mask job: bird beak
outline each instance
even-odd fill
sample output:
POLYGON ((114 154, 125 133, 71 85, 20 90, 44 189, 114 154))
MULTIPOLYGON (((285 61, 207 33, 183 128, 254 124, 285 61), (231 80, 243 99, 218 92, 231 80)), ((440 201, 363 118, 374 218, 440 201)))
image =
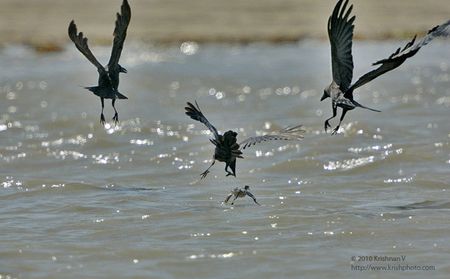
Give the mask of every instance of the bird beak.
POLYGON ((322 96, 320 101, 321 101, 325 100, 328 96, 324 93, 322 96))

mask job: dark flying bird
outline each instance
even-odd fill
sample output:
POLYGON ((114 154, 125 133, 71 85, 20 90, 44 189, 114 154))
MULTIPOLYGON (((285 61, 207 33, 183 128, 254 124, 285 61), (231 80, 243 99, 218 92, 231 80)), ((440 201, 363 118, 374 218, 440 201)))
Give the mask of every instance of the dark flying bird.
POLYGON ((186 112, 185 113, 193 119, 203 123, 213 134, 214 138, 209 140, 215 145, 215 151, 212 164, 201 175, 202 179, 207 176, 211 167, 215 164, 215 159, 226 164, 225 169, 227 176, 232 175, 236 177, 235 171, 237 158, 243 158, 242 153, 243 149, 264 141, 277 140, 300 140, 304 136, 297 134, 305 131, 301 129, 302 125, 297 126, 280 130, 278 134, 250 137, 238 144, 237 141, 237 133, 230 130, 226 132, 222 135, 218 133, 217 129, 209 122, 200 110, 200 109, 196 101, 196 106, 189 102, 187 102, 188 107, 185 107, 186 112), (231 172, 227 169, 230 168, 231 172))
POLYGON ((256 204, 260 205, 257 201, 253 194, 249 192, 249 188, 250 188, 247 184, 244 188, 244 189, 237 188, 237 187, 233 189, 224 201, 225 204, 227 204, 230 199, 230 198, 234 196, 234 198, 231 203, 231 205, 234 205, 234 201, 238 198, 242 198, 246 196, 248 196, 253 199, 253 200, 256 204))
POLYGON ((98 86, 84 87, 101 98, 102 109, 100 121, 104 126, 105 118, 103 113, 104 107, 104 99, 112 99, 112 106, 115 112, 113 119, 116 124, 119 120, 117 111, 115 107, 115 103, 116 99, 129 99, 118 91, 119 81, 119 73, 127 73, 127 70, 120 65, 119 61, 126 36, 127 29, 131 18, 131 10, 127 0, 123 0, 121 8, 121 13, 117 13, 117 18, 115 24, 113 45, 110 59, 107 66, 105 67, 101 65, 92 53, 88 46, 88 39, 84 36, 82 32, 77 33, 77 27, 73 19, 70 23, 68 30, 68 34, 70 38, 74 43, 78 50, 95 66, 96 66, 99 74, 98 86))
POLYGON ((331 46, 332 68, 333 81, 324 91, 321 101, 331 96, 333 116, 327 119, 324 124, 325 133, 330 126, 329 121, 337 116, 337 107, 343 108, 339 123, 332 133, 335 134, 338 130, 345 115, 348 111, 358 107, 378 112, 380 111, 362 105, 353 99, 353 94, 354 90, 383 74, 388 72, 400 66, 403 62, 417 53, 421 47, 427 44, 433 39, 437 37, 444 37, 450 35, 450 20, 441 25, 435 27, 429 31, 427 35, 417 42, 415 37, 402 48, 399 48, 387 58, 373 63, 373 65, 378 67, 359 78, 352 86, 351 84, 353 73, 352 42, 355 16, 351 16, 353 5, 348 6, 348 0, 339 0, 336 5, 328 21, 328 33, 331 46))

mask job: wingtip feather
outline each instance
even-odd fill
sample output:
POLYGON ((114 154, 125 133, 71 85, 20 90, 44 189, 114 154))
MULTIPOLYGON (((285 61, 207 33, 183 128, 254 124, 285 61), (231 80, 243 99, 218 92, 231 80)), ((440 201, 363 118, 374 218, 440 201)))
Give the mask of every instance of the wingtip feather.
POLYGON ((68 33, 71 38, 75 33, 76 36, 77 31, 77 27, 74 21, 75 20, 71 20, 70 24, 69 22, 68 33))

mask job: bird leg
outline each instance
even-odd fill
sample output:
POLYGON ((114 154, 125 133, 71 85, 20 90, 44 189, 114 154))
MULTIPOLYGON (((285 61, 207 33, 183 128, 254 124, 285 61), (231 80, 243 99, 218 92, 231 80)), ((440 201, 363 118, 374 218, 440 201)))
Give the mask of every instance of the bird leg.
POLYGON ((116 99, 112 99, 112 107, 114 108, 115 114, 113 118, 111 118, 115 121, 114 122, 116 126, 119 121, 118 118, 118 113, 115 107, 115 103, 116 99))
POLYGON ((227 164, 226 163, 225 170, 227 172, 226 177, 232 175, 230 176, 235 176, 233 173, 228 170, 229 165, 227 164))
POLYGON ((104 98, 101 98, 102 111, 101 112, 100 123, 104 126, 106 121, 105 120, 104 113, 103 115, 104 105, 104 98))
POLYGON ((327 128, 331 128, 331 124, 330 126, 329 121, 330 120, 336 117, 337 113, 337 107, 333 105, 332 104, 333 116, 327 119, 326 120, 324 124, 324 128, 326 133, 327 133, 327 128))
POLYGON ((227 162, 225 168, 225 172, 226 170, 227 174, 226 176, 231 176, 229 175, 236 177, 235 171, 236 163, 236 159, 234 159, 230 162, 227 162), (231 170, 231 172, 227 169, 230 168, 231 170))
POLYGON ((335 135, 338 131, 340 127, 341 123, 344 118, 347 111, 348 111, 347 109, 343 109, 342 114, 340 118, 340 122, 339 123, 334 130, 333 129, 332 135, 335 135))
POLYGON ((209 169, 215 164, 215 160, 213 160, 212 164, 202 173, 200 174, 201 178, 202 179, 206 177, 209 172, 209 169))

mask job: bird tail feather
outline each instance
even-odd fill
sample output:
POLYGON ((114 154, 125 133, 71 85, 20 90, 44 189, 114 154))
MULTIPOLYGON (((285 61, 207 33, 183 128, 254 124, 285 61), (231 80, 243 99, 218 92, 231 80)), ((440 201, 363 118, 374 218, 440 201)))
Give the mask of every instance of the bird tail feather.
POLYGON ((99 97, 103 98, 106 97, 104 93, 100 88, 99 86, 92 86, 88 87, 83 87, 86 89, 90 91, 99 97))
MULTIPOLYGON (((86 89, 90 91, 96 95, 103 98, 111 98, 110 96, 111 90, 108 89, 100 86, 92 86, 90 87, 83 87, 86 89)), ((121 99, 129 99, 126 96, 115 90, 114 89, 113 94, 115 94, 116 98, 121 99)))
POLYGON ((118 99, 127 99, 129 98, 124 95, 118 92, 116 92, 116 95, 118 99))

